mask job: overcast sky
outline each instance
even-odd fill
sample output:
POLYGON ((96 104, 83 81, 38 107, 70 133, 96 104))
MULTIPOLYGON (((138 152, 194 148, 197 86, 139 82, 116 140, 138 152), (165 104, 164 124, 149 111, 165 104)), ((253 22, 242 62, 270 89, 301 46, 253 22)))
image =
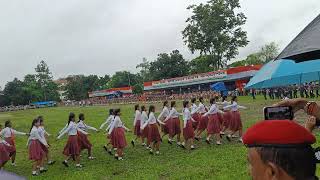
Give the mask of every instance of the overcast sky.
MULTIPOLYGON (((16 77, 22 79, 25 74, 34 72, 34 67, 42 58, 48 63, 55 79, 73 74, 112 74, 116 71, 125 70, 136 72, 135 66, 145 57, 150 60, 155 59, 158 53, 169 52, 174 49, 178 49, 189 61, 193 56, 183 43, 181 32, 185 26, 185 20, 191 13, 185 8, 192 3, 207 2, 202 0, 54 0, 30 0, 26 1, 10 0, 0 0, 0 86, 4 87, 5 83, 16 77)), ((283 48, 314 18, 320 13, 320 5, 319 0, 270 0, 266 1, 256 0, 241 0, 242 10, 248 19, 244 27, 248 34, 249 43, 247 47, 240 49, 240 55, 235 59, 240 59, 255 51, 268 42, 275 41, 283 48)))

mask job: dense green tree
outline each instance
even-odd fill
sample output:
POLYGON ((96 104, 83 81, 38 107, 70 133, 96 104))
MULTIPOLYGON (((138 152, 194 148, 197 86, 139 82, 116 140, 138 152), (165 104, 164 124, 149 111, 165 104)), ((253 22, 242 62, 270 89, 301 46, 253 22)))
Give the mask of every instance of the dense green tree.
POLYGON ((5 102, 6 105, 22 105, 30 103, 25 90, 23 89, 24 83, 16 78, 12 81, 7 83, 3 91, 4 96, 6 97, 5 102))
POLYGON ((276 58, 279 53, 279 45, 276 43, 274 42, 270 42, 272 43, 267 44, 262 47, 261 48, 259 53, 260 53, 261 58, 264 63, 266 63, 276 58))
POLYGON ((133 88, 133 94, 142 94, 144 90, 144 88, 143 84, 138 83, 134 85, 133 88))
POLYGON ((139 74, 140 78, 141 76, 144 83, 145 82, 153 80, 152 77, 151 73, 150 72, 150 62, 145 58, 144 57, 142 63, 139 64, 135 67, 139 70, 140 70, 138 74, 139 74))
POLYGON ((178 50, 173 50, 170 54, 164 53, 159 54, 156 61, 151 62, 150 64, 150 68, 149 70, 153 80, 158 80, 162 79, 171 78, 188 75, 190 68, 188 63, 183 57, 178 50))
POLYGON ((244 25, 246 21, 245 15, 241 12, 239 12, 240 6, 239 0, 209 0, 206 4, 192 5, 186 9, 192 10, 192 15, 186 21, 187 25, 182 33, 184 41, 193 54, 197 51, 202 55, 209 55, 210 65, 216 69, 222 68, 233 58, 238 54, 238 48, 246 46, 248 43, 246 31, 242 30, 242 25, 244 25))
POLYGON ((137 84, 142 83, 142 79, 139 75, 131 73, 127 71, 118 71, 112 76, 108 84, 108 87, 111 88, 124 87, 129 86, 133 86, 137 84))
POLYGON ((196 58, 191 60, 189 64, 190 66, 190 74, 201 73, 209 72, 211 71, 218 70, 213 66, 212 66, 211 62, 209 58, 210 57, 203 55, 205 56, 200 56, 196 58))

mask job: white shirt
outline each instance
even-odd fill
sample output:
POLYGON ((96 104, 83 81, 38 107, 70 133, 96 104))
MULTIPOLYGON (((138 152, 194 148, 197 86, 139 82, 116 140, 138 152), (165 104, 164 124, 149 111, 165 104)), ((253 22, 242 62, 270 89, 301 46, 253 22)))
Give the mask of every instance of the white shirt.
POLYGON ((180 113, 179 114, 173 106, 170 111, 169 116, 163 121, 166 121, 171 118, 175 118, 179 117, 180 113))
POLYGON ((114 119, 114 115, 110 115, 102 125, 101 123, 100 129, 101 129, 106 125, 108 125, 109 126, 113 120, 114 119))
POLYGON ((230 109, 232 111, 238 111, 239 108, 246 109, 246 107, 238 105, 237 102, 234 101, 231 105, 228 105, 223 108, 224 109, 230 109))
POLYGON ((190 108, 185 108, 184 107, 183 111, 182 115, 183 114, 184 128, 185 128, 187 123, 189 120, 193 120, 191 114, 191 113, 189 109, 190 108))
POLYGON ((141 120, 140 127, 141 129, 146 122, 147 122, 148 118, 148 116, 146 112, 144 111, 142 111, 141 116, 141 120))
POLYGON ((28 139, 28 143, 27 144, 29 145, 31 140, 39 140, 42 144, 46 146, 48 145, 46 140, 45 138, 40 136, 39 131, 39 129, 35 126, 33 126, 31 130, 30 135, 28 139))
POLYGON ((79 128, 78 127, 76 123, 72 121, 71 120, 69 124, 66 129, 65 127, 64 129, 57 138, 60 139, 64 134, 68 133, 69 136, 77 135, 77 131, 79 131, 84 134, 89 134, 79 128))
POLYGON ((108 134, 111 134, 114 129, 116 128, 120 128, 121 127, 126 129, 127 130, 129 129, 125 127, 121 120, 119 116, 115 116, 114 121, 111 126, 109 130, 108 134))
POLYGON ((140 120, 141 120, 141 112, 138 110, 135 111, 135 116, 133 126, 135 126, 137 121, 140 120))
POLYGON ((192 104, 191 109, 191 113, 192 115, 198 112, 198 106, 196 104, 192 104))
POLYGON ((148 120, 146 121, 142 127, 143 130, 148 124, 156 124, 158 120, 156 118, 153 112, 150 112, 148 120))
POLYGON ((93 127, 89 126, 88 125, 83 122, 85 121, 79 120, 79 122, 77 124, 78 128, 80 128, 82 130, 87 132, 88 130, 92 130, 97 131, 97 129, 93 127))
POLYGON ((38 129, 39 135, 43 138, 45 138, 45 134, 48 136, 50 136, 50 134, 46 132, 46 131, 43 126, 39 126, 38 129))
POLYGON ((158 117, 159 121, 161 119, 166 119, 169 115, 170 112, 169 111, 168 107, 164 106, 162 111, 158 117))
POLYGON ((209 111, 204 114, 204 116, 206 116, 210 114, 210 115, 213 114, 217 114, 219 110, 217 105, 216 104, 212 104, 210 107, 209 111))
POLYGON ((205 105, 204 104, 200 102, 198 108, 198 112, 201 113, 205 113, 206 111, 205 105))
POLYGON ((17 131, 9 127, 7 127, 5 128, 0 131, 0 135, 4 138, 9 138, 16 135, 26 135, 26 133, 17 131))

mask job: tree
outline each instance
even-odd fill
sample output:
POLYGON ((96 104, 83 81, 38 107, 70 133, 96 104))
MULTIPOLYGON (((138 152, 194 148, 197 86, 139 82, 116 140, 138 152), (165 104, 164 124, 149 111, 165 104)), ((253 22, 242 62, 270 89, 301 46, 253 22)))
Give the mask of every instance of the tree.
POLYGON ((199 51, 201 55, 207 55, 210 61, 210 65, 216 69, 222 68, 233 58, 238 54, 238 48, 246 46, 248 43, 246 31, 242 30, 241 26, 245 24, 246 20, 246 16, 241 12, 239 12, 240 5, 239 0, 209 0, 206 4, 192 5, 186 9, 192 10, 192 15, 186 21, 187 25, 182 33, 184 41, 192 53, 199 51))
POLYGON ((151 73, 150 72, 150 62, 145 58, 143 58, 143 62, 137 65, 136 68, 140 70, 139 74, 138 72, 139 76, 143 77, 142 78, 144 83, 145 82, 153 80, 152 77, 151 73))
POLYGON ((216 70, 214 66, 213 68, 209 58, 206 56, 200 56, 190 61, 190 73, 192 74, 199 73, 203 73, 212 71, 216 70))
POLYGON ((173 50, 170 54, 164 53, 159 54, 157 60, 153 62, 150 63, 150 68, 149 70, 153 80, 158 80, 162 79, 171 78, 182 76, 184 76, 188 74, 190 69, 188 62, 185 60, 178 50, 173 50))
POLYGON ((4 105, 22 105, 30 103, 28 102, 28 98, 26 95, 26 93, 23 88, 24 83, 16 78, 12 81, 7 83, 3 91, 4 96, 6 97, 4 105))
POLYGON ((89 92, 84 89, 83 82, 84 76, 82 75, 73 75, 75 76, 70 76, 65 79, 67 79, 67 83, 65 87, 65 92, 66 90, 65 96, 66 94, 67 99, 72 100, 80 100, 84 99, 88 97, 87 93, 89 92))
POLYGON ((35 75, 37 79, 38 87, 42 92, 43 96, 42 100, 46 101, 49 100, 59 100, 58 87, 53 81, 53 78, 48 66, 45 62, 45 61, 42 60, 37 66, 35 69, 36 73, 36 75, 35 75))
POLYGON ((277 43, 273 42, 272 42, 268 44, 267 44, 262 47, 261 48, 260 52, 259 52, 264 63, 266 63, 276 58, 279 53, 279 45, 277 43))
POLYGON ((139 75, 133 74, 127 71, 118 71, 112 76, 110 82, 109 80, 108 87, 111 88, 124 87, 129 86, 133 86, 137 84, 142 83, 141 78, 139 75))
POLYGON ((245 60, 237 61, 229 65, 229 67, 245 66, 249 65, 253 65, 264 64, 264 62, 261 57, 261 54, 259 53, 254 53, 249 55, 248 55, 246 59, 245 60))
POLYGON ((133 94, 142 94, 144 90, 144 88, 143 84, 135 84, 133 87, 133 94))

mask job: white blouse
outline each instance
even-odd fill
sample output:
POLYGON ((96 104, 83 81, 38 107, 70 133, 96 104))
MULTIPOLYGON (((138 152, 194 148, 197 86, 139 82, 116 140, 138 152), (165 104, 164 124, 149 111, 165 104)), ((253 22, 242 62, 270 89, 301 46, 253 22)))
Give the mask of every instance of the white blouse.
POLYGON ((237 102, 234 101, 231 105, 228 105, 223 108, 224 109, 230 109, 232 111, 238 111, 239 108, 246 109, 246 107, 238 105, 237 102))
POLYGON ((206 116, 210 114, 217 114, 219 110, 216 104, 212 104, 208 112, 207 112, 203 115, 206 116))
POLYGON ((190 108, 184 108, 183 111, 182 115, 183 114, 184 127, 185 129, 186 125, 189 120, 193 120, 192 115, 191 117, 191 113, 189 109, 190 108))
POLYGON ((198 108, 198 112, 201 113, 205 113, 206 111, 205 105, 204 104, 200 102, 198 108))
POLYGON ((146 112, 144 111, 142 111, 141 116, 141 120, 140 127, 141 129, 146 122, 147 122, 148 118, 148 116, 146 112))
MULTIPOLYGON (((146 121, 142 127, 143 130, 148 124, 156 124, 157 122, 158 121, 153 112, 150 112, 148 120, 146 121)), ((159 123, 161 123, 160 121, 159 123)))
POLYGON ((87 132, 89 130, 98 131, 96 128, 89 126, 88 125, 83 122, 85 121, 80 120, 77 124, 78 128, 80 128, 82 130, 87 132))
POLYGON ((137 111, 136 109, 135 114, 133 126, 135 126, 137 121, 140 120, 141 120, 141 113, 138 109, 137 111))
POLYGON ((164 122, 171 118, 176 118, 180 116, 178 115, 182 115, 181 114, 177 112, 175 108, 173 108, 175 107, 171 108, 169 116, 164 120, 164 122))
POLYGON ((30 145, 30 141, 33 140, 39 140, 41 144, 45 145, 46 146, 48 145, 46 140, 45 138, 40 136, 39 131, 39 130, 36 126, 32 126, 34 127, 31 129, 30 135, 28 139, 28 145, 30 145))
POLYGON ((169 115, 170 112, 169 111, 168 107, 164 106, 162 111, 158 117, 159 121, 161 119, 166 119, 169 115))
POLYGON ((57 138, 60 139, 64 134, 68 133, 69 136, 77 135, 77 131, 79 131, 84 134, 88 134, 88 133, 80 129, 75 122, 71 121, 67 127, 68 128, 64 128, 64 129, 57 138))
POLYGON ((127 130, 129 129, 125 127, 121 120, 119 116, 115 116, 114 121, 111 125, 109 129, 108 134, 111 134, 114 129, 116 128, 120 128, 121 127, 127 130))
POLYGON ((192 115, 198 112, 198 106, 196 104, 192 104, 191 109, 191 113, 192 115))
POLYGON ((0 131, 0 135, 4 138, 8 138, 12 137, 16 135, 27 135, 26 133, 17 131, 9 127, 7 127, 5 128, 0 131))
POLYGON ((46 132, 46 131, 43 126, 39 126, 38 129, 39 135, 43 138, 45 138, 45 134, 48 136, 50 136, 50 134, 46 132))
POLYGON ((114 115, 110 115, 102 125, 101 123, 100 129, 101 129, 106 125, 108 125, 109 126, 113 120, 114 119, 114 115))

